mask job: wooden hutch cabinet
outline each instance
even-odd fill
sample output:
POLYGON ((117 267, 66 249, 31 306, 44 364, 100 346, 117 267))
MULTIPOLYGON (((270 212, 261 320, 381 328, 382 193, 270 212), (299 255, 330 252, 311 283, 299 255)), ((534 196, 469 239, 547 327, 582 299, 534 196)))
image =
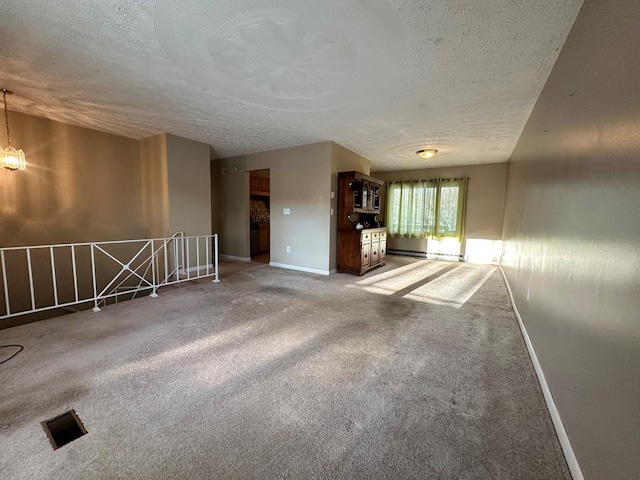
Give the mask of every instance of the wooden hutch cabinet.
POLYGON ((338 197, 337 268, 338 272, 345 272, 361 275, 370 270, 386 263, 386 229, 379 218, 380 212, 380 205, 379 190, 383 187, 384 182, 358 172, 339 172, 338 197))

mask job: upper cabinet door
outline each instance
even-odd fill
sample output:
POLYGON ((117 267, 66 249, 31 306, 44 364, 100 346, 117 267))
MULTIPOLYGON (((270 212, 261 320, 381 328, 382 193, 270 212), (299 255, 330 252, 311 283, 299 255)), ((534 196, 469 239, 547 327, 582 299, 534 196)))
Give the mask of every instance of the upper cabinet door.
POLYGON ((266 196, 270 196, 270 179, 261 177, 254 176, 250 176, 250 193, 253 195, 266 196))
POLYGON ((362 193, 362 208, 366 210, 370 208, 371 195, 370 194, 370 183, 367 181, 363 181, 362 184, 363 184, 362 193))
POLYGON ((355 181, 355 180, 349 183, 349 187, 352 193, 353 197, 353 208, 363 208, 362 197, 363 187, 363 183, 360 181, 355 181))
POLYGON ((373 210, 378 211, 380 210, 380 201, 379 192, 380 186, 378 185, 374 185, 373 187, 372 202, 372 206, 373 210))

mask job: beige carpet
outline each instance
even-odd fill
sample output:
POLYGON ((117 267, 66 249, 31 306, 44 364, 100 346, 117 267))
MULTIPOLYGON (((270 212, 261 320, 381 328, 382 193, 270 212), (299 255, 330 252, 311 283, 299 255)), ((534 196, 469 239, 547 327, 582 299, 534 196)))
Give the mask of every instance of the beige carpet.
MULTIPOLYGON (((391 257, 387 266, 360 277, 340 274, 326 277, 278 269, 262 264, 222 264, 220 284, 205 281, 161 290, 159 299, 144 298, 106 307, 101 313, 83 312, 0 331, 0 344, 23 344, 24 351, 0 366, 0 478, 5 479, 325 478, 532 479, 569 479, 569 475, 501 278, 495 267, 391 257), (40 423, 74 408, 89 433, 54 452, 40 423)), ((0 361, 12 352, 2 349, 0 361)))

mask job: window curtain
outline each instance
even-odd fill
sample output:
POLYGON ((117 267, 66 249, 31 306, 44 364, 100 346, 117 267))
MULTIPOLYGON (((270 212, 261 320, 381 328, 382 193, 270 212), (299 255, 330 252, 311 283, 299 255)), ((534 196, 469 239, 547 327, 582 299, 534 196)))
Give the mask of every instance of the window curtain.
POLYGON ((429 181, 411 181, 395 182, 388 184, 388 196, 389 200, 387 211, 387 228, 389 234, 413 238, 422 238, 435 228, 435 218, 429 218, 425 213, 432 199, 433 194, 432 189, 428 188, 429 181))
POLYGON ((457 179, 436 179, 393 182, 388 184, 387 199, 387 228, 389 236, 401 236, 411 238, 457 238, 461 240, 464 235, 464 219, 468 178, 457 179))
POLYGON ((438 194, 436 238, 456 238, 461 241, 464 235, 464 225, 466 205, 466 195, 468 178, 461 178, 459 179, 443 179, 439 181, 439 190, 438 194))

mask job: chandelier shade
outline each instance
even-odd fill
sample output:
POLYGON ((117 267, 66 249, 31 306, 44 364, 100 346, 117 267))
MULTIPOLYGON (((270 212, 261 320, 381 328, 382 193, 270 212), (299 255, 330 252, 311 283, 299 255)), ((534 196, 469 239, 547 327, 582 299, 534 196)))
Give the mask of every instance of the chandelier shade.
POLYGON ((14 148, 9 146, 1 149, 0 158, 3 167, 12 170, 26 170, 26 159, 23 150, 14 148))
POLYGON ((7 134, 7 147, 0 147, 0 161, 3 167, 12 170, 26 170, 26 158, 23 150, 14 148, 11 145, 9 128, 8 115, 6 96, 13 93, 12 91, 2 88, 6 130, 7 134))

